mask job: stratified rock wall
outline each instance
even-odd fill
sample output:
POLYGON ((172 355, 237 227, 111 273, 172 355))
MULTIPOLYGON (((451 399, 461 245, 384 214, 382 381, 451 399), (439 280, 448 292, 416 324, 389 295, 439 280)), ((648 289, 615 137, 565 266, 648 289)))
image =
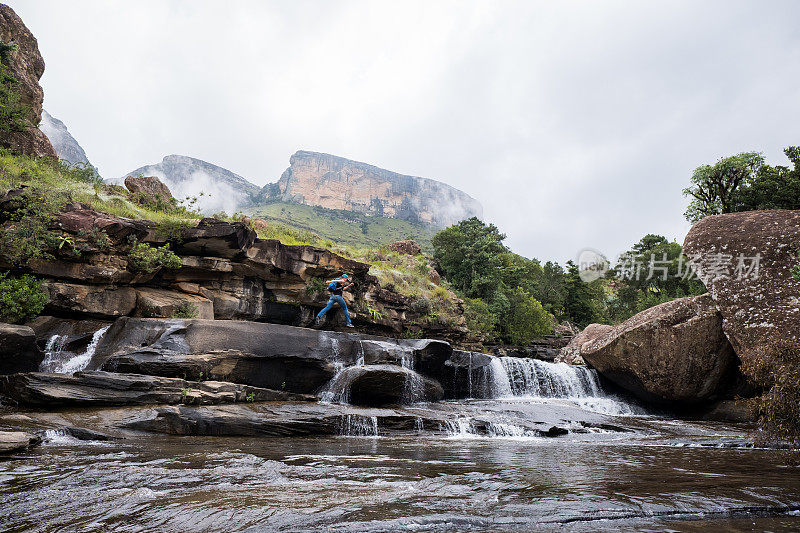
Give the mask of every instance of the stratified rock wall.
POLYGON ((348 210, 432 224, 443 227, 473 216, 482 217, 482 208, 480 203, 466 194, 446 184, 429 179, 399 174, 370 165, 327 154, 299 150, 290 159, 290 167, 283 173, 276 187, 271 183, 262 191, 264 195, 278 196, 283 200, 335 209, 348 210))
POLYGON ((27 119, 30 125, 23 131, 14 131, 0 134, 0 146, 27 155, 56 157, 56 153, 47 136, 37 128, 42 116, 43 90, 38 81, 44 73, 45 63, 39 51, 37 40, 13 10, 8 5, 0 4, 0 41, 6 44, 15 44, 19 49, 9 52, 8 57, 3 63, 15 77, 17 82, 16 89, 20 96, 20 103, 29 109, 27 119))

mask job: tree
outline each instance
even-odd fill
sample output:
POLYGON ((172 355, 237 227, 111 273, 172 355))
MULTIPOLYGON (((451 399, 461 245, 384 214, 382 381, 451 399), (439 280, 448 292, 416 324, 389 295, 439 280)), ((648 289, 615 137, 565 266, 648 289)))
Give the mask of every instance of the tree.
POLYGON ((553 328, 552 316, 544 310, 540 303, 521 287, 517 287, 506 293, 510 303, 510 308, 504 320, 504 332, 506 337, 512 344, 523 345, 552 332, 553 328))
POLYGON ((602 322, 604 318, 600 309, 604 296, 601 285, 596 283, 586 283, 580 277, 579 267, 572 262, 568 260, 564 283, 565 292, 564 309, 568 317, 580 327, 584 327, 593 322, 602 322))
POLYGON ((704 165, 695 169, 691 179, 691 186, 683 190, 683 195, 692 197, 692 199, 684 215, 688 221, 695 223, 709 215, 732 212, 736 211, 739 189, 757 176, 764 163, 763 154, 755 152, 748 152, 721 159, 715 165, 704 165))
POLYGON ((437 233, 433 239, 434 256, 443 274, 452 285, 468 297, 491 300, 502 282, 504 271, 504 255, 509 252, 502 242, 505 238, 493 224, 486 225, 476 217, 472 217, 437 233))
POLYGON ((653 306, 679 297, 702 294, 706 289, 699 280, 689 272, 686 260, 681 257, 682 249, 680 245, 659 235, 648 234, 635 244, 623 255, 610 273, 614 281, 615 295, 608 304, 610 318, 616 322, 624 320, 636 313, 653 306))
POLYGON ((793 164, 793 169, 783 166, 762 166, 756 176, 737 191, 736 198, 736 211, 746 211, 766 209, 800 209, 800 147, 794 146, 784 149, 784 153, 793 164))

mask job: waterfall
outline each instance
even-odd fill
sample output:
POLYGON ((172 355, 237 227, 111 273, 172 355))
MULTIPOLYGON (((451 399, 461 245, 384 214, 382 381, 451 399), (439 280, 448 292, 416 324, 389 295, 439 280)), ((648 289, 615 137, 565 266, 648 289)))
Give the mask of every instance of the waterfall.
POLYGON ((366 416, 351 414, 342 415, 340 423, 340 435, 347 436, 363 436, 378 437, 378 426, 377 417, 373 416, 370 417, 366 416))
POLYGON ((497 395, 505 395, 510 388, 511 396, 521 396, 561 398, 591 397, 600 395, 600 388, 598 376, 595 370, 580 366, 568 365, 564 363, 551 363, 539 360, 508 357, 500 357, 499 362, 505 376, 504 380, 497 364, 492 364, 492 370, 496 370, 495 381, 499 386, 495 391, 497 395))
POLYGON ((53 335, 48 341, 45 348, 45 357, 40 365, 39 370, 43 372, 49 372, 69 374, 73 374, 86 368, 94 355, 95 351, 100 340, 110 326, 107 326, 98 330, 94 333, 90 342, 83 353, 77 355, 63 349, 69 336, 65 335, 53 335))

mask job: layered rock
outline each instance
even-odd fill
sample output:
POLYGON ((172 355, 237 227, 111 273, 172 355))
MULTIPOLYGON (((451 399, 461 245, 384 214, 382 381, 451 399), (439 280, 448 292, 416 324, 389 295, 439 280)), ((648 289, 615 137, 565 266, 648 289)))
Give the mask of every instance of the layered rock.
POLYGON ((355 211, 431 224, 443 227, 467 218, 482 216, 482 207, 478 202, 466 194, 446 184, 429 179, 403 175, 366 164, 327 154, 305 151, 299 151, 291 156, 289 168, 283 173, 277 184, 267 185, 261 193, 265 196, 295 202, 335 209, 355 211))
POLYGON ((20 105, 26 106, 28 111, 25 118, 28 125, 20 131, 11 131, 0 134, 0 147, 8 148, 16 152, 37 157, 46 156, 57 157, 56 152, 45 134, 38 128, 42 115, 43 91, 39 83, 45 68, 45 63, 39 51, 37 40, 13 10, 5 4, 0 4, 0 40, 4 44, 13 44, 17 46, 16 51, 10 51, 2 59, 2 64, 17 81, 13 89, 19 94, 20 105))
MULTIPOLYGON (((179 234, 167 235, 153 222, 126 219, 95 211, 86 205, 73 203, 56 215, 50 229, 60 233, 72 243, 52 252, 55 257, 33 259, 23 268, 43 279, 50 298, 44 314, 62 317, 112 320, 121 316, 158 317, 188 317, 264 321, 292 325, 308 325, 329 297, 318 281, 348 272, 355 283, 354 288, 344 294, 355 323, 362 331, 379 334, 400 335, 407 324, 412 323, 423 315, 412 306, 412 299, 380 287, 377 279, 369 274, 370 265, 342 257, 328 250, 309 246, 287 246, 276 240, 257 239, 255 233, 247 224, 223 222, 212 218, 202 219, 194 226, 179 230, 179 234), (158 267, 146 272, 140 270, 128 255, 134 242, 157 246, 169 245, 180 257, 182 266, 171 269, 158 267), (367 308, 377 311, 369 314, 367 308)), ((441 336, 457 343, 467 332, 463 327, 426 323, 421 334, 441 336)), ((9 217, 26 199, 24 190, 15 190, 0 198, 0 220, 9 217)), ((342 313, 328 314, 325 328, 344 326, 342 313)), ((11 262, 0 255, 0 268, 12 268, 11 262)))
POLYGON ((114 373, 96 371, 77 373, 73 376, 62 374, 40 373, 21 373, 0 377, 0 392, 20 405, 55 408, 66 406, 106 406, 162 404, 209 404, 264 401, 302 401, 317 400, 312 396, 300 395, 279 391, 215 381, 204 381, 200 382, 135 374, 114 373))
POLYGON ((35 331, 30 327, 4 323, 0 323, 0 374, 10 374, 18 372, 36 371, 44 358, 44 353, 37 347, 35 331))
POLYGON ((800 211, 772 210, 725 214, 706 217, 691 228, 685 240, 683 250, 695 266, 699 276, 719 308, 723 319, 722 326, 736 351, 741 357, 767 347, 778 339, 791 345, 800 346, 800 281, 792 276, 791 270, 798 262, 798 250, 800 246, 800 211))
POLYGON ((710 296, 706 295, 679 299, 647 309, 592 340, 581 345, 580 353, 586 362, 612 381, 647 401, 677 406, 707 401, 719 395, 727 385, 725 378, 735 367, 736 356, 722 329, 722 316, 710 296))
MULTIPOLYGON (((370 367, 394 366, 405 378, 408 374, 402 367, 414 368, 427 380, 442 377, 444 365, 452 353, 452 347, 446 342, 427 339, 416 340, 365 338, 355 334, 330 332, 288 326, 240 321, 176 320, 137 319, 125 317, 117 320, 100 342, 87 368, 111 371, 193 379, 210 379, 301 393, 312 393, 319 390, 335 376, 340 367, 362 362, 370 367)), ((436 398, 429 383, 425 380, 425 398, 436 398)))

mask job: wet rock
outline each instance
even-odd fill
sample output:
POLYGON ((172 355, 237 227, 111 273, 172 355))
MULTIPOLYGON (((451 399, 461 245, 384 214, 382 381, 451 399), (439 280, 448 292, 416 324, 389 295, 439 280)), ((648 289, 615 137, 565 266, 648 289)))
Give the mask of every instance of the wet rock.
POLYGON ((202 296, 195 295, 162 289, 150 288, 136 288, 137 299, 135 315, 141 317, 164 318, 170 318, 179 313, 189 314, 194 313, 194 318, 205 319, 214 319, 214 307, 212 301, 202 296))
POLYGON ((69 283, 46 281, 43 285, 49 294, 49 301, 45 308, 46 313, 65 315, 77 313, 96 318, 114 318, 132 313, 136 306, 137 299, 136 290, 131 287, 118 287, 99 285, 82 285, 69 283))
POLYGON ((494 357, 483 353, 457 350, 453 350, 452 356, 445 362, 440 380, 447 398, 491 398, 491 365, 494 357))
POLYGON ((0 4, 0 40, 4 43, 14 43, 18 47, 16 51, 10 51, 4 63, 17 82, 15 89, 19 96, 19 103, 27 107, 25 115, 27 125, 19 131, 12 127, 0 135, 0 146, 20 153, 37 157, 46 156, 56 158, 57 154, 45 134, 37 128, 42 116, 43 90, 39 83, 45 68, 45 64, 38 48, 37 40, 12 8, 4 4, 0 4))
POLYGON ((174 199, 168 187, 156 177, 152 176, 127 176, 124 181, 125 187, 140 201, 153 204, 166 203, 166 204, 173 203, 174 199))
POLYGON ((397 404, 407 404, 423 401, 437 401, 443 398, 444 393, 440 384, 409 369, 391 365, 369 365, 346 368, 337 378, 344 390, 332 392, 345 392, 349 398, 350 403, 355 405, 372 406, 377 406, 397 404))
POLYGON ((581 353, 586 362, 606 377, 646 401, 678 405, 703 402, 713 398, 728 385, 724 380, 735 364, 736 358, 732 348, 722 330, 722 318, 710 295, 678 299, 650 308, 636 315, 593 340, 581 345, 581 353))
POLYGON ((26 432, 10 431, 0 431, 0 454, 9 454, 19 452, 36 445, 42 441, 40 437, 26 432))
POLYGON ((261 401, 315 400, 315 397, 215 381, 195 382, 181 379, 95 371, 91 372, 78 372, 74 376, 34 372, 13 374, 0 378, 0 389, 3 394, 22 405, 55 408, 67 406, 99 406, 165 404, 207 404, 261 401))
POLYGON ((713 404, 709 409, 702 414, 703 419, 708 420, 726 422, 747 423, 751 423, 755 421, 753 416, 752 399, 740 399, 738 400, 722 400, 713 404))
POLYGON ((442 375, 445 362, 449 359, 453 352, 452 346, 448 343, 443 341, 430 339, 377 339, 367 338, 360 343, 360 348, 363 352, 365 364, 392 364, 408 367, 420 373, 431 377, 435 379, 442 375))
MULTIPOLYGON (((130 354, 124 361, 128 369, 140 368, 159 373, 164 369, 186 369, 188 375, 201 371, 210 371, 222 379, 239 381, 274 389, 308 393, 313 392, 326 383, 335 373, 333 362, 353 364, 358 356, 358 336, 271 324, 240 321, 179 320, 140 319, 127 317, 116 321, 99 344, 94 358, 88 368, 93 369, 102 367, 111 356, 130 354), (182 354, 210 356, 207 358, 177 357, 182 354), (157 363, 153 360, 162 360, 164 365, 157 363)), ((116 358, 118 365, 124 362, 122 358, 116 358)))
POLYGON ((408 239, 410 240, 405 240, 394 242, 388 245, 389 249, 398 253, 413 256, 421 254, 421 247, 416 241, 408 239))
POLYGON ((597 339, 612 330, 612 326, 601 324, 590 324, 579 333, 570 341, 568 345, 561 349, 553 362, 564 362, 568 364, 586 364, 580 352, 583 346, 597 339))
POLYGON ((254 244, 256 236, 254 231, 244 223, 238 222, 229 223, 212 218, 203 218, 197 227, 185 229, 181 237, 181 242, 177 247, 177 253, 191 255, 224 257, 230 259, 243 256, 247 250, 254 244))
POLYGON ((44 358, 45 354, 37 347, 35 331, 30 327, 4 323, 0 323, 0 374, 10 374, 18 372, 25 372, 36 371, 44 358))
POLYGON ((685 240, 683 251, 696 267, 700 278, 709 291, 723 318, 722 327, 740 357, 769 347, 777 339, 796 347, 800 347, 800 282, 791 275, 791 268, 798 263, 797 253, 800 246, 800 211, 772 210, 725 214, 706 217, 692 227, 685 240))

